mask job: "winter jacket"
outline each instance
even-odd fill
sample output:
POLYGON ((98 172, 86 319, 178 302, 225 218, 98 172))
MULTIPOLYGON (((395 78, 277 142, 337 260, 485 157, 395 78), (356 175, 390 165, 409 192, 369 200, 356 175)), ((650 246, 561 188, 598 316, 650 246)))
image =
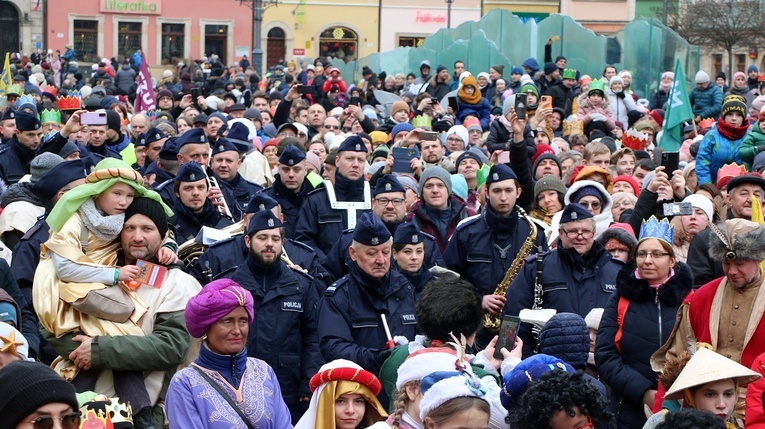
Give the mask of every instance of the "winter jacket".
POLYGON ((29 170, 29 164, 35 156, 35 152, 27 149, 19 143, 15 135, 11 140, 0 148, 0 179, 8 185, 16 184, 29 170))
POLYGON ((456 229, 458 224, 464 219, 477 214, 472 209, 468 208, 465 202, 458 197, 451 195, 449 206, 445 211, 449 211, 443 215, 451 217, 446 231, 441 231, 429 213, 432 209, 427 209, 424 200, 420 200, 413 204, 405 218, 405 222, 412 222, 416 224, 421 231, 431 235, 437 240, 439 251, 443 252, 449 240, 456 229))
POLYGON ((438 82, 437 80, 438 78, 436 74, 430 81, 425 90, 429 94, 434 98, 440 101, 444 98, 449 91, 449 82, 438 82))
POLYGON ((621 97, 609 89, 605 89, 609 98, 610 110, 612 111, 614 120, 622 123, 625 128, 628 124, 628 112, 639 109, 630 95, 623 92, 621 97))
POLYGON ((727 97, 729 95, 738 95, 746 99, 747 106, 751 106, 752 102, 756 96, 755 95, 748 86, 744 88, 730 87, 728 91, 724 93, 724 97, 727 97))
MULTIPOLYGON (((689 100, 692 106, 693 115, 703 118, 710 118, 717 119, 721 113, 723 98, 723 91, 716 85, 711 83, 703 90, 696 86, 691 92, 689 96, 689 100)), ((699 184, 704 183, 699 180, 699 184)))
MULTIPOLYGON (((491 153, 497 150, 510 150, 511 145, 514 144, 512 132, 503 125, 500 120, 494 120, 489 127, 489 134, 486 141, 486 148, 491 153)), ((524 140, 526 147, 527 154, 529 159, 535 155, 536 151, 536 146, 530 125, 528 123, 524 131, 524 140)))
POLYGON ((649 357, 666 342, 674 326, 677 312, 686 297, 691 290, 692 274, 689 267, 682 263, 677 263, 674 274, 667 282, 657 289, 650 287, 647 281, 635 278, 635 266, 625 266, 619 273, 616 280, 617 293, 613 295, 605 309, 598 332, 595 355, 600 377, 611 389, 610 409, 614 414, 619 428, 641 429, 646 420, 642 399, 646 390, 658 388, 657 375, 651 368, 649 357), (621 325, 621 351, 617 349, 615 338, 619 330, 618 317, 619 298, 623 296, 630 302, 621 325))
POLYGON ((577 88, 567 88, 561 81, 547 89, 546 95, 552 96, 552 103, 553 107, 562 109, 564 113, 563 117, 564 119, 571 115, 572 111, 573 100, 579 95, 577 88))
POLYGON ((696 171, 699 184, 710 183, 716 184, 717 174, 718 170, 726 164, 733 163, 741 164, 743 161, 739 155, 739 150, 743 141, 745 136, 735 141, 731 141, 723 137, 716 126, 705 134, 703 139, 700 144, 696 159, 696 171))
POLYGON ((649 110, 658 109, 664 109, 664 106, 667 102, 669 98, 669 93, 661 90, 657 90, 654 94, 649 104, 649 110))
POLYGON ((600 106, 596 106, 592 104, 587 94, 582 94, 579 98, 579 109, 577 113, 577 120, 582 121, 585 128, 592 120, 592 114, 599 113, 606 117, 605 123, 607 131, 613 130, 615 126, 615 121, 613 112, 611 109, 608 95, 605 96, 600 106))
POLYGON ((765 149, 765 132, 762 131, 760 127, 760 122, 756 122, 750 129, 750 130, 744 138, 738 152, 741 159, 744 163, 748 171, 752 171, 752 164, 756 155, 765 149))
POLYGON ((458 98, 459 102, 458 111, 456 114, 458 123, 461 124, 466 116, 471 114, 477 117, 480 121, 483 130, 488 130, 491 117, 491 110, 492 108, 489 102, 486 98, 482 98, 477 104, 471 104, 463 102, 462 100, 458 98))
POLYGON ((134 87, 136 76, 136 72, 132 69, 128 63, 123 63, 122 67, 116 74, 115 78, 115 82, 116 86, 123 90, 128 94, 134 93, 134 87))

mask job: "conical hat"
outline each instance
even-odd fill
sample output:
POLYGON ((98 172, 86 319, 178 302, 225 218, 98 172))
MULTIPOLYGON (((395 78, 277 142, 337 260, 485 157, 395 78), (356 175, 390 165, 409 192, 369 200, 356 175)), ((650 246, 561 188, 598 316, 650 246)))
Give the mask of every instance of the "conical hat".
POLYGON ((729 379, 735 379, 740 387, 761 378, 760 374, 745 367, 713 351, 701 347, 692 357, 665 395, 665 399, 678 399, 682 398, 684 390, 703 385, 711 382, 729 379))

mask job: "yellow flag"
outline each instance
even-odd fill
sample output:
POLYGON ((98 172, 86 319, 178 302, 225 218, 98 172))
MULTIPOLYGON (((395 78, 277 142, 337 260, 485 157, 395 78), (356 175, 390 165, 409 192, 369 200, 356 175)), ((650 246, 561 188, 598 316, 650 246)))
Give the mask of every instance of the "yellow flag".
POLYGON ((10 68, 10 63, 9 59, 10 53, 6 53, 5 59, 2 71, 2 74, 0 74, 0 95, 4 94, 7 89, 12 83, 12 78, 10 68))
MULTIPOLYGON (((752 204, 751 217, 751 221, 759 224, 760 225, 765 225, 765 218, 763 214, 762 206, 758 199, 754 196, 752 196, 752 204)), ((760 263, 762 269, 765 269, 765 260, 760 263)))

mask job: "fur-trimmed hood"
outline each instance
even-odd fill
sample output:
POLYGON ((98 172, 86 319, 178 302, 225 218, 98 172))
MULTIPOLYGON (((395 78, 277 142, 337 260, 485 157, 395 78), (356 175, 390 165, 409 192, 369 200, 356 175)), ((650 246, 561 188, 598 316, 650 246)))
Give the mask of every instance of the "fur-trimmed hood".
MULTIPOLYGON (((611 210, 613 203, 611 196, 601 184, 597 182, 589 180, 580 180, 573 183, 564 197, 564 205, 570 204, 572 196, 580 189, 587 186, 595 187, 603 196, 603 203, 601 213, 594 217, 596 225, 596 238, 608 229, 609 225, 613 222, 613 218, 611 210)), ((560 219, 563 212, 562 210, 553 216, 551 224, 551 236, 547 243, 552 246, 558 239, 558 229, 560 225, 560 219)))
POLYGON ((733 219, 716 225, 730 243, 731 248, 712 230, 709 236, 709 256, 715 260, 721 262, 725 260, 727 252, 734 251, 737 259, 761 260, 765 259, 765 228, 748 221, 737 219, 733 219))
MULTIPOLYGON (((676 265, 674 275, 663 285, 658 290, 659 299, 662 305, 669 306, 678 306, 683 302, 688 293, 692 290, 693 282, 693 275, 689 266, 684 263, 678 261, 676 265)), ((646 280, 635 278, 635 266, 628 265, 621 269, 617 276, 616 283, 616 287, 619 294, 631 301, 640 302, 645 302, 655 300, 655 293, 646 280)))
POLYGON ((596 240, 602 245, 605 246, 608 241, 613 238, 617 240, 630 248, 630 251, 634 250, 637 245, 637 239, 629 233, 623 229, 619 228, 609 228, 601 234, 596 240))

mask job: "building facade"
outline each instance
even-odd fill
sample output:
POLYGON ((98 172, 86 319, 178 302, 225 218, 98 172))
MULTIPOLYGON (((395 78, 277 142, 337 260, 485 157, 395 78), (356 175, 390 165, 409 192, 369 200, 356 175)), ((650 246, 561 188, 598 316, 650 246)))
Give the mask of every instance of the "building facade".
POLYGON ((0 54, 7 52, 21 52, 29 54, 35 49, 43 50, 44 45, 43 41, 44 27, 43 1, 34 0, 0 0, 0 54))

